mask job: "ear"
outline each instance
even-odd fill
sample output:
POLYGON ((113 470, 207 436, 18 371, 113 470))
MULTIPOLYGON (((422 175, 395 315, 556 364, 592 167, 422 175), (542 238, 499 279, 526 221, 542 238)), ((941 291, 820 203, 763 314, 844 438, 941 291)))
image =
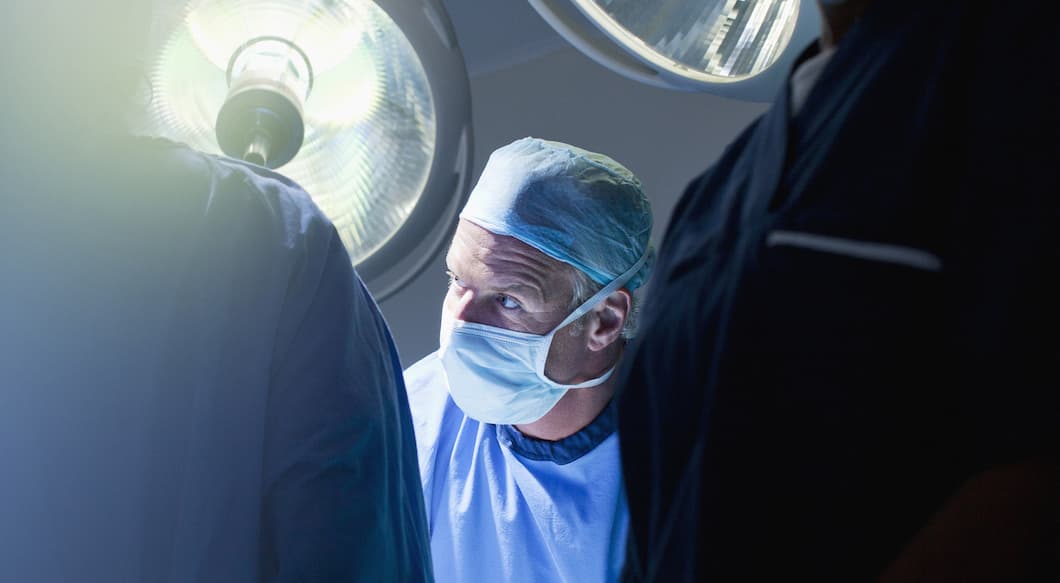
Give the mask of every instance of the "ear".
POLYGON ((588 323, 587 338, 587 346, 591 351, 598 352, 610 346, 621 338, 621 334, 632 307, 632 297, 629 291, 625 289, 621 289, 612 293, 589 312, 593 315, 588 323))

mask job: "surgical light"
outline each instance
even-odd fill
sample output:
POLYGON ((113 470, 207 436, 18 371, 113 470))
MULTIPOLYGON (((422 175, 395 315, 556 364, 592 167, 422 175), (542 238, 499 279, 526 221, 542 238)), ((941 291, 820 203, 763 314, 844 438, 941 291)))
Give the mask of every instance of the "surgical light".
POLYGON ((222 154, 274 169, 300 183, 335 224, 355 266, 379 300, 399 289, 426 265, 443 242, 464 199, 471 162, 469 90, 466 69, 451 26, 439 0, 194 0, 161 27, 161 39, 150 60, 150 103, 133 123, 134 131, 171 138, 207 152, 222 154))
POLYGON ((725 96, 755 101, 772 100, 793 59, 820 33, 819 16, 812 0, 528 0, 541 16, 574 46, 598 62, 632 79, 664 88, 705 91, 725 96))

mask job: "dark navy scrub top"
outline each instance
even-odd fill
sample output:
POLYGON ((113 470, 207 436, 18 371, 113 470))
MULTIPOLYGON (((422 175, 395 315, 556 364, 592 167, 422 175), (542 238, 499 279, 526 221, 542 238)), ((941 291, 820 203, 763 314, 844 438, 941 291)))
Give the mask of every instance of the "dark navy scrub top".
POLYGON ((1057 367, 1060 245, 1056 235, 1060 189, 1058 53, 1052 45, 1048 2, 985 10, 976 3, 881 1, 875 3, 837 49, 797 116, 790 115, 787 87, 770 110, 733 143, 716 165, 690 184, 673 215, 660 256, 639 339, 622 364, 619 425, 631 516, 629 581, 863 581, 879 575, 960 484, 988 468, 1058 451, 1057 367))
POLYGON ((336 230, 299 186, 264 168, 207 155, 162 140, 118 139, 116 143, 93 141, 85 154, 30 158, 20 168, 6 166, 0 223, 0 582, 202 583, 430 581, 430 560, 411 420, 397 355, 382 316, 354 270, 336 230))

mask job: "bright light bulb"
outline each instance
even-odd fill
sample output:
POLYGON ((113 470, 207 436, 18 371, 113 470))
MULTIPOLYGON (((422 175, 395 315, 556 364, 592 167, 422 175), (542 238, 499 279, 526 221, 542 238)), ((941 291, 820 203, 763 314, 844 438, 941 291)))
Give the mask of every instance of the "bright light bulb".
POLYGON ((375 12, 380 10, 370 2, 329 1, 325 0, 302 2, 278 0, 196 0, 190 5, 187 17, 187 26, 197 47, 219 68, 226 68, 233 53, 250 38, 269 36, 283 38, 300 47, 312 63, 315 73, 320 74, 342 63, 362 42, 363 31, 362 23, 372 21, 375 12))
POLYGON ((686 0, 658 0, 651 2, 640 0, 573 0, 582 11, 622 45, 658 67, 692 79, 714 83, 727 83, 743 80, 757 75, 777 61, 793 36, 798 15, 800 0, 718 0, 703 2, 690 2, 686 0))
MULTIPOLYGON (((173 31, 151 68, 152 100, 145 117, 133 128, 142 133, 165 136, 210 153, 221 153, 214 128, 221 108, 243 83, 269 86, 292 103, 304 125, 304 140, 296 156, 278 170, 303 186, 336 227, 355 265, 384 246, 404 224, 423 194, 435 156, 436 136, 435 105, 427 75, 408 37, 373 0, 196 0, 191 4, 182 23, 173 31)), ((263 146, 260 159, 251 142, 246 155, 257 162, 270 157, 269 143, 263 146)))

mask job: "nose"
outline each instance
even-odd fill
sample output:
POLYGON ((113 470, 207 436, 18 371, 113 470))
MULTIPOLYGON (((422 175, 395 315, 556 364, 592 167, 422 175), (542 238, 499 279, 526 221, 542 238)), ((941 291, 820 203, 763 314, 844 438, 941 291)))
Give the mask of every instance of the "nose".
POLYGON ((482 323, 475 319, 476 307, 476 293, 470 288, 451 285, 443 307, 453 319, 467 322, 482 323))

